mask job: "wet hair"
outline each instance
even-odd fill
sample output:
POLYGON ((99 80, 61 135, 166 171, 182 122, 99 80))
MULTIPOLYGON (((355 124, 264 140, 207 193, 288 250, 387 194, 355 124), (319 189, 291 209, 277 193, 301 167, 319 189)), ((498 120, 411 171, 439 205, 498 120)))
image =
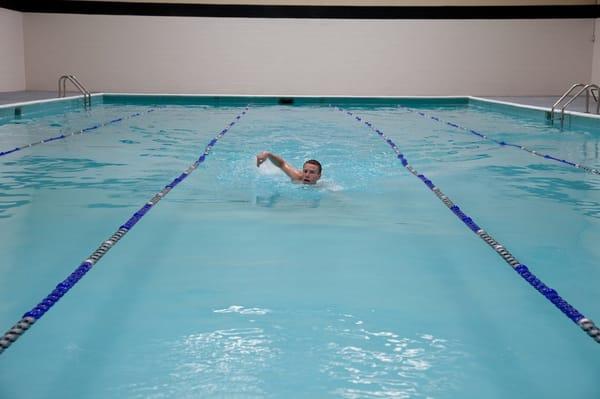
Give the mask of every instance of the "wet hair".
POLYGON ((322 171, 322 167, 319 161, 312 159, 311 159, 307 161, 303 164, 310 164, 318 166, 318 169, 320 175, 322 171))

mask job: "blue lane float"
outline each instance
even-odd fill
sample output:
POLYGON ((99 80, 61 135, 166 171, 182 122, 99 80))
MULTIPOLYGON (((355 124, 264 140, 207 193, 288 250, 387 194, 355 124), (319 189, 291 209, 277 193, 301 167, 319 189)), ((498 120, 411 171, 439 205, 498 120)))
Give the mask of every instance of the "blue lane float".
POLYGON ((456 129, 462 130, 483 139, 491 141, 503 147, 513 147, 527 152, 533 155, 577 168, 591 174, 600 175, 600 170, 584 165, 556 157, 548 154, 544 154, 521 145, 507 142, 502 140, 497 140, 474 130, 466 128, 455 123, 443 120, 439 117, 428 115, 424 112, 405 107, 400 106, 401 108, 413 113, 415 113, 422 117, 433 120, 437 122, 445 124, 456 129))
MULTIPOLYGON (((87 133, 100 128, 142 115, 139 111, 130 115, 123 117, 118 118, 102 123, 96 124, 92 126, 84 128, 78 131, 73 132, 66 134, 62 134, 48 138, 40 140, 36 142, 19 146, 13 149, 6 151, 0 151, 0 157, 3 156, 8 155, 14 152, 37 145, 46 143, 54 141, 81 134, 87 133)), ((150 109, 144 112, 149 113, 154 112, 154 109, 150 109)))
MULTIPOLYGON (((64 280, 57 285, 50 294, 49 294, 32 309, 25 313, 19 321, 0 338, 0 355, 26 331, 58 302, 81 278, 86 275, 110 249, 125 235, 163 198, 178 184, 190 175, 205 159, 219 139, 223 137, 236 122, 232 122, 213 139, 209 142, 201 156, 183 172, 156 194, 124 223, 118 229, 109 239, 105 241, 64 280)), ((248 106, 234 118, 238 120, 248 112, 248 106)))
POLYGON ((351 117, 357 121, 362 123, 381 137, 392 149, 397 154, 397 158, 408 171, 423 182, 465 225, 485 242, 513 268, 519 275, 592 338, 595 342, 600 343, 600 329, 595 325, 593 321, 587 318, 560 296, 557 291, 549 287, 545 284, 530 271, 528 267, 520 262, 502 245, 493 238, 436 186, 431 180, 411 166, 405 156, 391 139, 384 134, 381 130, 377 129, 369 122, 351 112, 335 107, 335 109, 351 117))

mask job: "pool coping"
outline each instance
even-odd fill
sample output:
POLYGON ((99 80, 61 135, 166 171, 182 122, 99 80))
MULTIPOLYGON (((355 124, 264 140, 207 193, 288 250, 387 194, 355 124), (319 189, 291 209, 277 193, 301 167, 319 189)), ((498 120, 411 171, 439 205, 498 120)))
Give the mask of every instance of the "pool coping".
MULTIPOLYGON (((0 110, 6 108, 22 107, 25 106, 36 105, 46 103, 50 103, 66 101, 70 101, 79 99, 83 99, 83 95, 76 95, 72 96, 60 97, 55 98, 36 100, 12 103, 0 105, 0 110)), ((93 97, 103 96, 106 93, 95 93, 90 95, 93 97)))

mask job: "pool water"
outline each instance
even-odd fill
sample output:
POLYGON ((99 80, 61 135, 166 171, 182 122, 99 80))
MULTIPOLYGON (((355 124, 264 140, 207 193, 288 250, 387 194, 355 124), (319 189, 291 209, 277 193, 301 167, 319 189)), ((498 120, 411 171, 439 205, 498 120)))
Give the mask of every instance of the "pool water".
MULTIPOLYGON (((154 207, 69 293, 0 357, 0 398, 281 398, 528 398, 599 397, 599 346, 515 273, 499 256, 459 221, 420 180, 406 171, 385 142, 363 124, 327 105, 290 106, 251 104, 248 113, 220 139, 204 163, 154 207), (257 169, 254 155, 263 150, 275 152, 297 167, 311 157, 323 163, 323 180, 315 187, 293 184, 269 162, 257 169)), ((65 278, 141 206, 198 158, 208 142, 239 114, 243 106, 164 105, 153 108, 141 104, 103 105, 84 111, 8 121, 0 127, 0 150, 140 112, 138 116, 83 134, 26 149, 0 158, 0 324, 6 331, 65 278)), ((600 177, 514 148, 503 147, 419 115, 400 105, 365 105, 346 103, 343 108, 363 117, 393 140, 410 162, 524 264, 588 318, 600 320, 600 268, 600 177)), ((417 109, 479 132, 595 168, 600 167, 598 132, 574 129, 561 131, 532 118, 517 117, 470 105, 420 104, 417 109)))

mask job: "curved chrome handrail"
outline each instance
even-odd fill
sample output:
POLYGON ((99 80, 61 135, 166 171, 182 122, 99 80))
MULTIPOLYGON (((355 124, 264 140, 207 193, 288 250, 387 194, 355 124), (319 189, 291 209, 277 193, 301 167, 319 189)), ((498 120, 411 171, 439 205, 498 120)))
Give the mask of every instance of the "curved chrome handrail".
MULTIPOLYGON (((575 99, 585 91, 586 93, 586 113, 589 113, 589 96, 591 91, 595 89, 600 91, 600 87, 595 84, 588 84, 583 86, 584 87, 571 97, 571 99, 565 103, 561 109, 561 118, 560 116, 561 124, 562 129, 564 122, 564 114, 566 107, 572 103, 575 99)), ((596 113, 600 113, 600 102, 597 102, 596 113)))
POLYGON ((556 107, 572 92, 575 88, 585 86, 585 84, 583 83, 577 83, 573 85, 572 84, 571 88, 566 91, 553 105, 551 109, 550 116, 552 123, 554 122, 554 115, 556 107))
POLYGON ((58 97, 66 97, 66 82, 67 80, 71 82, 83 95, 84 99, 84 107, 91 107, 91 94, 83 85, 74 75, 64 75, 59 78, 58 83, 58 97))

